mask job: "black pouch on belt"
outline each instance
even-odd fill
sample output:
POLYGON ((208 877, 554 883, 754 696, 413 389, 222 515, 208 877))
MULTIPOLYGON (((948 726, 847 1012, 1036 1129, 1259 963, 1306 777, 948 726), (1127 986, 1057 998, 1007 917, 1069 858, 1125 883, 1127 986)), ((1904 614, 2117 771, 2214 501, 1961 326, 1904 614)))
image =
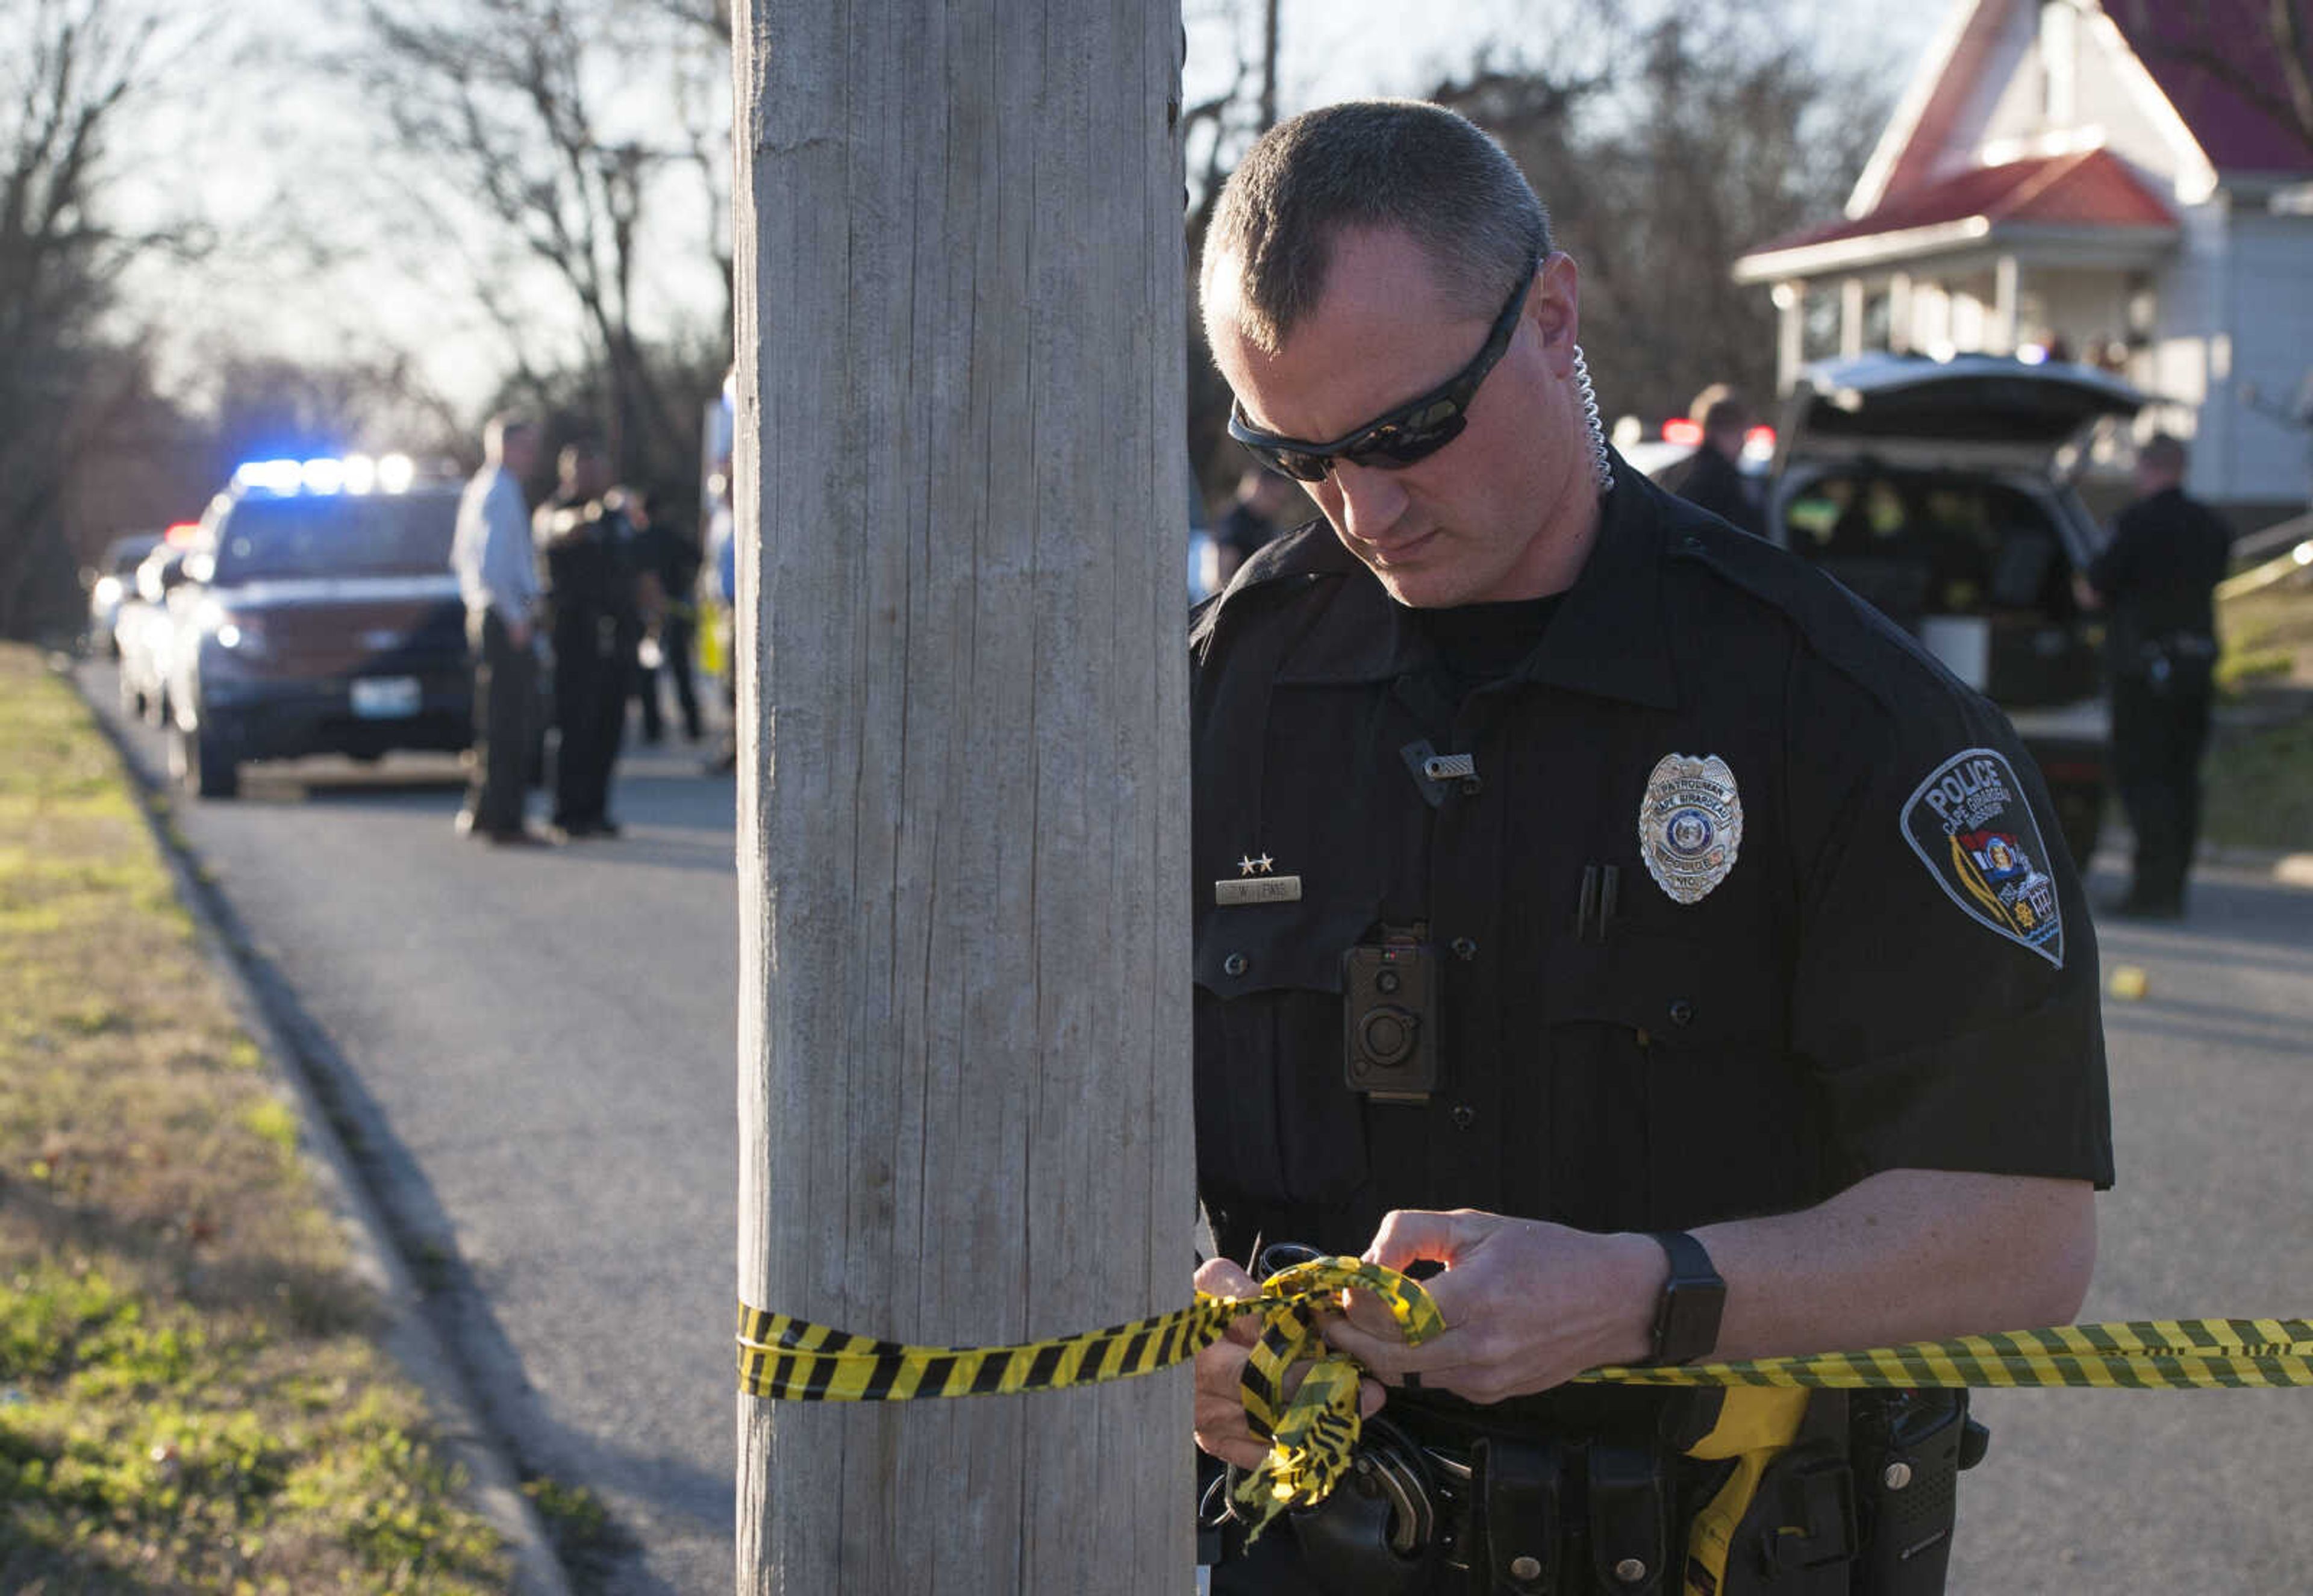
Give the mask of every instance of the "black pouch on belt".
POLYGON ((1558 1560, 1566 1543, 1565 1514, 1570 1452, 1556 1443, 1488 1435, 1473 1444, 1471 1460, 1475 1496, 1473 1530, 1476 1554, 1471 1560, 1473 1585, 1481 1596, 1559 1596, 1566 1588, 1558 1560))
POLYGON ((1591 1588, 1636 1596, 1653 1596, 1664 1590, 1668 1543, 1668 1507, 1661 1465, 1656 1452, 1644 1447, 1594 1443, 1587 1450, 1587 1510, 1591 1588))
POLYGON ((1969 1418, 1966 1390, 1882 1392, 1856 1401, 1855 1444, 1863 1504, 1864 1550, 1854 1585, 1855 1596, 1936 1596, 1944 1590, 1957 1509, 1957 1475, 1980 1460, 1989 1441, 1989 1431, 1969 1418))

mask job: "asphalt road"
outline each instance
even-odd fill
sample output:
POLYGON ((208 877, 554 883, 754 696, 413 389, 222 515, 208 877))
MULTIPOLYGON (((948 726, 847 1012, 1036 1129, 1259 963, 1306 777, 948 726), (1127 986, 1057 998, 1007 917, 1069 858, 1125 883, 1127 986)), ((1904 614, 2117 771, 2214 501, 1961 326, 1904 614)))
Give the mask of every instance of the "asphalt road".
MULTIPOLYGON (((618 1595, 730 1590, 734 1421, 729 1355, 735 1205, 733 783, 699 775, 696 751, 680 745, 629 758, 613 797, 626 836, 550 852, 489 850, 451 835, 462 776, 453 760, 400 756, 367 768, 332 759, 250 770, 240 801, 180 805, 183 829, 300 1018, 304 1046, 351 1083, 348 1109, 369 1127, 356 1153, 377 1172, 496 1426, 527 1468, 599 1492, 635 1544, 597 1569, 594 1588, 618 1595)), ((2313 894, 2245 869, 2203 871, 2188 925, 2101 927, 2105 967, 2142 967, 2147 995, 2106 1003, 2120 1186, 2100 1203, 2101 1258, 2085 1318, 2313 1314, 2313 1197, 2303 1174, 2313 1136, 2313 894)), ((2300 1508, 2313 1437, 2313 1392, 2043 1392, 1983 1396, 1993 1449, 1964 1486, 1953 1592, 2263 1592, 2313 1589, 2313 1518, 2300 1508)), ((128 741, 160 769, 159 738, 132 727, 128 741)), ((110 669, 84 674, 94 702, 112 704, 110 669)), ((2120 884, 2102 860, 2097 888, 2120 884)))

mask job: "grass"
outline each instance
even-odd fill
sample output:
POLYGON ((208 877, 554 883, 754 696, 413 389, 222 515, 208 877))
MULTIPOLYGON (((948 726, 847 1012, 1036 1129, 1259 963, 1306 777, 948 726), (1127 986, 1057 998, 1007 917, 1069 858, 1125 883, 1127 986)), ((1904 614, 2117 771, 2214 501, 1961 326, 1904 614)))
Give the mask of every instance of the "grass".
POLYGON ((460 1503, 461 1480, 438 1459, 422 1399, 374 1345, 374 1307, 348 1277, 342 1239, 312 1193, 297 1152, 298 1121, 232 1013, 112 754, 77 698, 27 650, 0 646, 0 1590, 33 1596, 177 1591, 290 1596, 316 1592, 486 1592, 506 1589, 508 1564, 495 1530, 460 1503))
POLYGON ((2313 713, 2251 731, 2221 733, 2213 740, 2204 776, 2204 832, 2210 840, 2222 845, 2313 853, 2313 713))
POLYGON ((2313 588, 2291 581, 2224 603, 2219 621, 2225 646, 2217 669, 2221 704, 2251 712, 2249 725, 2220 726, 2212 738, 2204 778, 2204 832, 2212 842, 2261 848, 2313 852, 2313 588))

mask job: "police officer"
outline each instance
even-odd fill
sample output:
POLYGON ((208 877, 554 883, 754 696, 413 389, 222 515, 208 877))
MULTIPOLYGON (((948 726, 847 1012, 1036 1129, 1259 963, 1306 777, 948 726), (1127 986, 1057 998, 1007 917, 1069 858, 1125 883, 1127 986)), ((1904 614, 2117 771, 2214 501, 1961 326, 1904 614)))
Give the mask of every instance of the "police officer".
POLYGON ((642 710, 642 741, 654 745, 661 741, 664 726, 659 682, 662 668, 673 685, 687 741, 697 743, 704 733, 693 670, 698 614, 695 594, 703 556, 694 537, 667 517, 664 495, 646 487, 626 492, 620 507, 634 532, 634 547, 648 609, 656 615, 650 626, 656 660, 638 663, 634 674, 634 690, 642 710))
POLYGON ((1747 532, 1764 535, 1763 517, 1739 464, 1753 419, 1741 396, 1725 384, 1713 384, 1699 393, 1690 406, 1689 417, 1702 428, 1702 436, 1693 455, 1661 474, 1662 487, 1747 532))
POLYGON ((556 722, 560 732, 556 762, 554 826, 566 837, 615 837, 620 829, 607 812, 608 791, 620 741, 643 620, 638 599, 638 570, 630 525, 602 496, 611 485, 609 462, 598 446, 581 441, 566 446, 558 457, 558 490, 533 515, 533 537, 546 567, 550 609, 556 722))
POLYGON ((1293 513, 1297 505, 1306 506, 1289 478, 1255 464, 1243 472, 1234 498, 1221 514, 1211 535, 1217 552, 1217 583, 1224 586, 1247 559, 1297 518, 1293 513))
MULTIPOLYGON (((2042 784, 2003 719, 1836 586, 1784 554, 1656 489, 1606 448, 1579 345, 1579 276, 1523 176, 1488 137, 1445 110, 1403 101, 1332 106, 1280 124, 1251 149, 1221 197, 1202 261, 1203 315, 1242 444, 1304 484, 1324 514, 1253 557, 1192 624, 1197 1127, 1200 1188, 1221 1255, 1197 1271, 1201 1289, 1244 1292, 1262 1244, 1289 1241, 1423 1269, 1448 1329, 1415 1348, 1360 1301, 1327 1334, 1366 1368, 1371 1470, 1215 1571, 1215 1591, 1674 1592, 1687 1577, 1690 1525, 1733 1465, 1698 1455, 1726 1417, 1718 1399, 1563 1384, 1591 1365, 1801 1353, 2066 1321, 2078 1311, 2093 1261, 2092 1191, 2112 1179, 2094 938, 2042 784)), ((1814 1399, 1790 1440, 1807 1461, 1743 1510, 1735 1559, 1702 1579, 1726 1591, 1937 1590, 1948 1537, 1913 1533, 1871 1450, 1957 1434, 1956 1402, 1814 1399), (1899 1566, 1907 1586, 1850 1574, 1899 1566)), ((1239 1467, 1262 1455, 1240 1399, 1250 1321, 1197 1362, 1198 1444, 1239 1467)))
POLYGON ((2182 491, 2188 458, 2184 443, 2166 434, 2154 435, 2139 452, 2136 476, 2140 497, 2119 513, 2112 543, 2092 565, 2077 590, 2084 603, 2110 610, 2106 635, 2116 785, 2135 837, 2133 882, 2115 911, 2132 917, 2176 918, 2184 913, 2186 881, 2200 829, 2200 765, 2207 738, 2217 652, 2212 594, 2228 565, 2231 533, 2225 522, 2182 491))

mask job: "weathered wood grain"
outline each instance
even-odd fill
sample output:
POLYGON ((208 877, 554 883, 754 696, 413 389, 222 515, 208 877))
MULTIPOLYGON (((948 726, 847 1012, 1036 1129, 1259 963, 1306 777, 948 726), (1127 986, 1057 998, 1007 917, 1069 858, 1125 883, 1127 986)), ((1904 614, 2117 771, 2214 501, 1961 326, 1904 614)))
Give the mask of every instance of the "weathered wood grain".
MULTIPOLYGON (((1111 0, 1029 5, 748 2, 736 6, 741 727, 740 1293, 747 1301, 899 1340, 981 1343, 1051 1334, 1170 1308, 1186 1301, 1193 1213, 1188 1071, 1187 789, 1178 6, 1111 0)), ((1040 1397, 858 1407, 740 1403, 739 1590, 749 1592, 1183 1592, 1191 1583, 1188 1383, 1179 1372, 1114 1387, 1040 1397)))

